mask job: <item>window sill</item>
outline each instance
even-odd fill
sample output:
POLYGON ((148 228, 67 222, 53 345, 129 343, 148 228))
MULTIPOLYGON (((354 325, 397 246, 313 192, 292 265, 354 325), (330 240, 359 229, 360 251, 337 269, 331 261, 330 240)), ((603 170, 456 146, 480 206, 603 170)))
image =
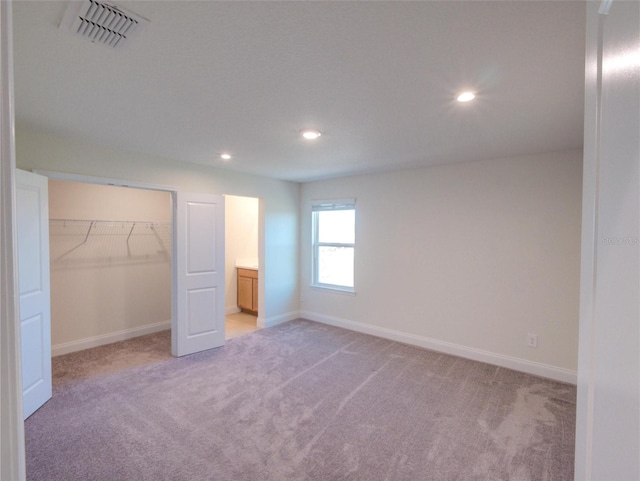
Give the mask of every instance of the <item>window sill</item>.
POLYGON ((350 296, 354 296, 357 294, 353 288, 343 288, 334 286, 324 285, 311 284, 309 287, 314 290, 326 292, 330 292, 350 296))

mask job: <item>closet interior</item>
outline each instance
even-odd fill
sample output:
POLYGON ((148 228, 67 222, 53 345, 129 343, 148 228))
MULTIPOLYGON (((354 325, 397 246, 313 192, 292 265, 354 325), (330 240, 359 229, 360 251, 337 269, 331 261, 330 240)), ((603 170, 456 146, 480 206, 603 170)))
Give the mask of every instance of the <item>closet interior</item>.
POLYGON ((52 355, 60 354, 170 328, 171 314, 171 263, 172 217, 171 196, 169 192, 51 180, 49 184, 49 217, 51 296, 52 355))

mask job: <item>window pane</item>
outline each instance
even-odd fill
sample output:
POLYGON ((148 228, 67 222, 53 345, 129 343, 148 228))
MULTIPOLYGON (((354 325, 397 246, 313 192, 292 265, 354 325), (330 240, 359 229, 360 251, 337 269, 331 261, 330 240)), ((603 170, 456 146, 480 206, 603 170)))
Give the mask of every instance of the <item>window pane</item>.
POLYGON ((355 235, 355 210, 338 210, 336 211, 323 211, 317 212, 318 218, 318 241, 324 243, 354 243, 355 235))
POLYGON ((318 282, 324 284, 330 284, 339 286, 350 287, 354 286, 354 247, 338 247, 320 246, 318 252, 318 282))

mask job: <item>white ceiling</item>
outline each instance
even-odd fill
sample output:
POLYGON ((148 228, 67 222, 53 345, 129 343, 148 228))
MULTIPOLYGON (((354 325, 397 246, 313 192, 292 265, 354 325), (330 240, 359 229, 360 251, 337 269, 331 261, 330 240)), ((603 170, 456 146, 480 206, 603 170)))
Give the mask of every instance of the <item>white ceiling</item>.
POLYGON ((139 36, 120 49, 109 49, 57 29, 68 2, 14 2, 15 104, 19 124, 122 149, 294 181, 304 181, 346 175, 581 148, 583 125, 585 1, 511 1, 335 2, 255 2, 115 1, 119 5, 151 20, 139 36), (298 132, 305 127, 319 128, 323 135, 315 142, 302 141, 298 132), (467 104, 456 103, 455 95, 466 88, 478 92, 477 100, 467 104), (226 164, 216 154, 228 150, 235 158, 226 164))

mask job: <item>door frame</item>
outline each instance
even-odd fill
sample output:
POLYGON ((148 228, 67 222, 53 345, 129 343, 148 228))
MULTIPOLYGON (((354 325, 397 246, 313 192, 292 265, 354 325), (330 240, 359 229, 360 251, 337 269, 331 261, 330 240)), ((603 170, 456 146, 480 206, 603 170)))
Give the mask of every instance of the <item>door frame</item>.
POLYGON ((16 296, 18 289, 16 272, 18 261, 17 254, 15 192, 15 160, 13 74, 13 59, 12 2, 2 0, 0 4, 0 389, 3 395, 0 407, 0 478, 22 481, 26 478, 26 472, 22 392, 21 346, 19 324, 19 308, 16 296))
MULTIPOLYGON (((177 230, 175 224, 178 206, 177 201, 180 188, 173 186, 135 181, 78 174, 40 169, 33 169, 33 173, 44 176, 51 180, 120 187, 126 187, 147 190, 163 191, 171 194, 171 217, 172 230, 171 291, 172 298, 171 315, 171 329, 174 330, 177 319, 177 302, 173 301, 178 294, 177 285, 177 230)), ((238 194, 219 194, 225 197, 229 195, 254 199, 258 200, 258 256, 260 264, 258 271, 258 305, 257 327, 262 328, 268 327, 265 321, 265 280, 263 264, 265 256, 265 223, 264 198, 238 194)), ((225 229, 228 221, 225 216, 225 229)), ((174 348, 172 336, 172 353, 174 348)))
MULTIPOLYGON (((99 185, 103 185, 169 192, 171 196, 171 239, 172 244, 171 249, 171 324, 172 333, 175 329, 178 317, 176 297, 178 293, 177 278, 177 236, 176 221, 178 204, 177 204, 178 194, 181 190, 177 187, 133 181, 61 172, 45 170, 35 169, 32 172, 46 177, 50 180, 54 180, 99 185)), ((172 352, 174 352, 174 339, 172 335, 172 352)))

